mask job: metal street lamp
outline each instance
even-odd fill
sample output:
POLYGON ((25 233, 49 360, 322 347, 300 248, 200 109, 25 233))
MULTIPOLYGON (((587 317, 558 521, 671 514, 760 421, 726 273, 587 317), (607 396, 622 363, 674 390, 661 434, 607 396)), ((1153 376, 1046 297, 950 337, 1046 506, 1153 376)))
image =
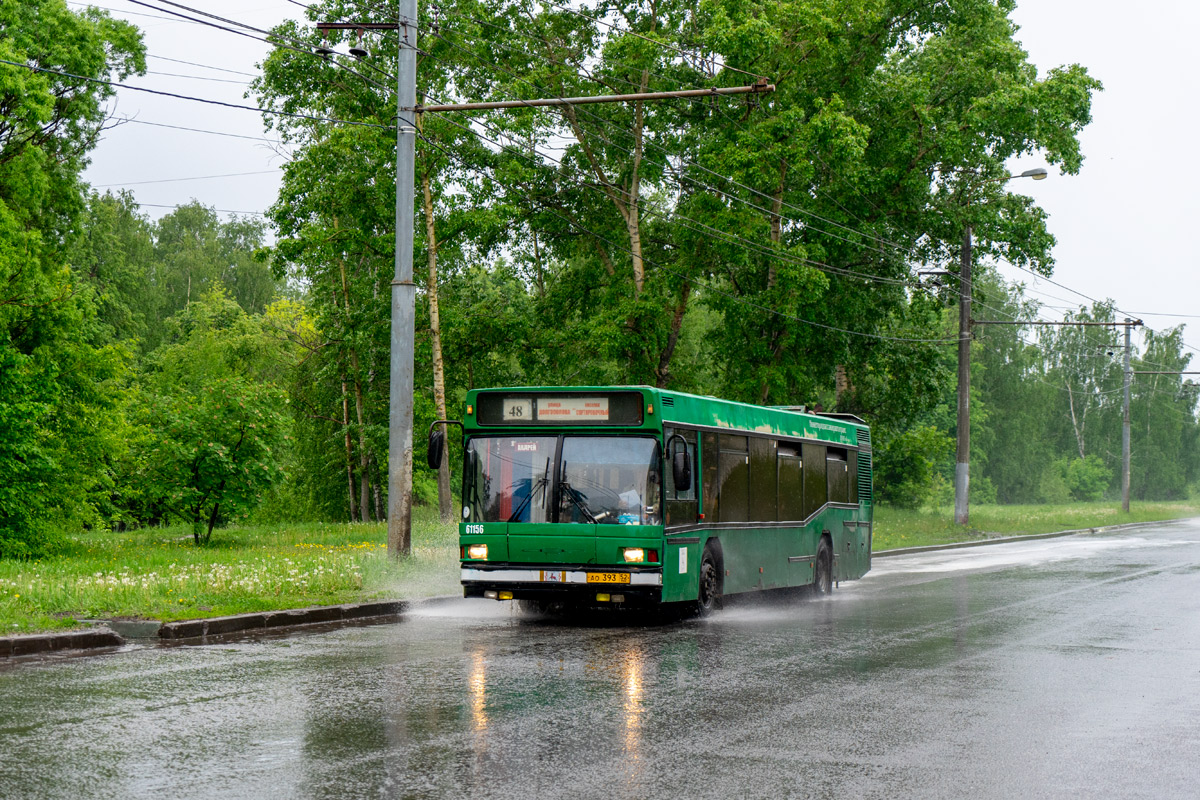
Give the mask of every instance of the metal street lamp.
MULTIPOLYGON (((970 431, 969 410, 972 274, 972 229, 969 223, 965 226, 960 255, 960 283, 961 287, 957 376, 957 430, 955 484, 955 523, 961 525, 967 525, 969 521, 969 473, 970 431)), ((1016 178, 1046 179, 1048 171, 1041 167, 1026 170, 1018 175, 1007 175, 990 180, 1003 183, 1016 178)))

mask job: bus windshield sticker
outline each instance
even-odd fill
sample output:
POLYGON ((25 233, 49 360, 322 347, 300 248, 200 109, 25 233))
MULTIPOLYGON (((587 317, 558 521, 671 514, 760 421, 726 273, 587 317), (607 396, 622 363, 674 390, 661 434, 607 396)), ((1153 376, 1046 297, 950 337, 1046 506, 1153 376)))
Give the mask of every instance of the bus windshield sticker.
POLYGON ((566 398, 544 398, 539 400, 536 414, 539 421, 545 420, 566 421, 609 421, 609 397, 568 397, 566 398))
POLYGON ((503 401, 503 417, 505 421, 524 421, 533 419, 532 406, 532 400, 528 398, 505 398, 503 401))

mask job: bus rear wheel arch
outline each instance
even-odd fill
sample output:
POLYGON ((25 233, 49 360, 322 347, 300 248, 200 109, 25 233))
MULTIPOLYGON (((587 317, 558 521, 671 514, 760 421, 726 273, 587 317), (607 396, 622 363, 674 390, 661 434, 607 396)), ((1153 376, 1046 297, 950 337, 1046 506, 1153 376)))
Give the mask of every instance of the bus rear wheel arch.
POLYGON ((818 543, 814 567, 813 595, 817 597, 829 597, 833 590, 833 552, 831 538, 826 534, 821 537, 818 543))
POLYGON ((698 614, 702 616, 709 614, 720 606, 723 589, 723 559, 719 541, 711 540, 705 545, 698 573, 698 592, 696 607, 698 614))

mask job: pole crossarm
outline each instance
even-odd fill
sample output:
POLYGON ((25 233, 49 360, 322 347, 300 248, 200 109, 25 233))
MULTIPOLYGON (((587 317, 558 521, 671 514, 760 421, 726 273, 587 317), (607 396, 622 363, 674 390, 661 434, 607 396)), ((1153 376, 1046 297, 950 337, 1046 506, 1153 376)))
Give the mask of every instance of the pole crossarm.
POLYGON ((1039 321, 994 321, 972 320, 971 325, 1004 325, 1037 326, 1080 327, 1113 327, 1117 328, 1129 326, 1138 327, 1144 325, 1140 319, 1129 323, 1121 322, 1061 322, 1039 321))
POLYGON ((1135 371, 1131 374, 1140 375, 1200 375, 1200 372, 1192 371, 1135 371))
POLYGON ((504 101, 429 105, 417 106, 411 110, 418 112, 466 111, 479 110, 512 109, 535 107, 556 107, 560 106, 670 99, 679 98, 769 93, 775 91, 775 85, 762 81, 748 86, 607 95, 504 101))
POLYGON ((315 27, 318 31, 339 30, 384 30, 391 31, 398 30, 400 25, 396 23, 346 23, 318 22, 315 27))

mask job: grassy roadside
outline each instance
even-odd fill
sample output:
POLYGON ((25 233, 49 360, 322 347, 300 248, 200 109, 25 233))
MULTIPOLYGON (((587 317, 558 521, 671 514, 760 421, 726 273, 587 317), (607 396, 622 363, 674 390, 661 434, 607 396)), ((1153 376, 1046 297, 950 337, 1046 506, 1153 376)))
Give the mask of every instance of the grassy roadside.
POLYGON ((1147 522, 1200 516, 1200 502, 1184 501, 1180 502, 1132 502, 1130 513, 1125 515, 1117 504, 1106 502, 1050 506, 1040 505, 975 505, 970 508, 969 531, 953 524, 953 507, 914 511, 883 507, 876 507, 873 546, 875 550, 954 543, 1008 536, 1027 535, 1140 522, 1147 522))
MULTIPOLYGON (((216 531, 209 546, 195 546, 187 529, 180 527, 79 535, 55 558, 40 562, 0 561, 0 635, 79 627, 79 619, 126 617, 173 620, 381 599, 408 599, 458 593, 457 526, 438 522, 432 509, 418 509, 413 523, 413 556, 398 564, 387 558, 385 524, 305 524, 232 528, 216 531)), ((952 510, 911 511, 877 508, 873 547, 878 550, 1138 522, 1200 516, 1200 503, 1135 503, 1129 516, 1107 503, 1054 506, 972 506, 970 531, 952 524, 952 510)))
POLYGON ((457 527, 439 522, 434 511, 420 509, 413 519, 413 556, 398 565, 386 556, 386 524, 308 524, 242 527, 214 531, 210 545, 196 547, 186 527, 156 528, 116 533, 90 533, 71 537, 68 547, 54 558, 36 562, 0 561, 0 635, 78 627, 78 619, 126 617, 159 619, 164 621, 381 599, 405 599, 460 592, 456 559, 457 527))

